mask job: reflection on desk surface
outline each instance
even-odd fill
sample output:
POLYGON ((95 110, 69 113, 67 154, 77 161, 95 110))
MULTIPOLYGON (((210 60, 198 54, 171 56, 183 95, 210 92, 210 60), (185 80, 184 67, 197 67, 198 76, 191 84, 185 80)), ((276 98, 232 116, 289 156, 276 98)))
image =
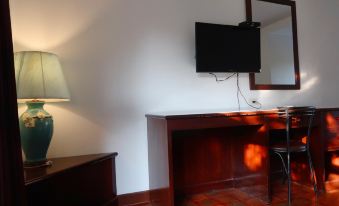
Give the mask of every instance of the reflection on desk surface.
POLYGON ((161 117, 178 116, 186 116, 195 115, 204 116, 215 115, 242 114, 246 115, 246 113, 255 113, 259 114, 262 113, 274 113, 278 110, 275 108, 270 108, 257 110, 255 109, 240 110, 235 109, 231 108, 233 109, 221 109, 201 110, 190 110, 164 111, 160 111, 147 113, 146 116, 157 116, 161 117))

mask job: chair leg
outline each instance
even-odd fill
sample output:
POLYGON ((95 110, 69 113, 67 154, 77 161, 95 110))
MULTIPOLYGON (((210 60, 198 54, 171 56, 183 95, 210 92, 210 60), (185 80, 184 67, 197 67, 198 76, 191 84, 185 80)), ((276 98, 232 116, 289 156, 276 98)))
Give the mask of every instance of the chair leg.
POLYGON ((309 149, 308 148, 307 153, 308 159, 310 168, 311 176, 311 180, 313 184, 315 194, 317 195, 318 194, 317 187, 317 183, 316 176, 313 166, 311 156, 309 149))
POLYGON ((284 171, 283 181, 282 184, 285 185, 286 181, 288 176, 286 172, 284 171))
POLYGON ((288 189, 288 205, 291 205, 291 200, 292 202, 291 197, 291 177, 290 173, 291 175, 290 160, 290 154, 288 151, 287 156, 287 173, 288 189))

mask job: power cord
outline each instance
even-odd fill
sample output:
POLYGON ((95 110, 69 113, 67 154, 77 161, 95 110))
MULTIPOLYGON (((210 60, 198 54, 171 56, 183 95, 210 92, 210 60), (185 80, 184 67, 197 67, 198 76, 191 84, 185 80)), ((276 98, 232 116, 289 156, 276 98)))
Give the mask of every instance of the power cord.
POLYGON ((255 109, 261 109, 262 105, 257 101, 252 101, 252 103, 256 103, 260 105, 257 107, 249 103, 243 94, 240 88, 239 81, 239 73, 235 73, 237 74, 237 92, 238 108, 239 112, 240 110, 240 103, 239 94, 240 94, 242 98, 243 98, 247 105, 255 109))
POLYGON ((239 94, 242 98, 243 98, 247 105, 255 109, 260 109, 262 108, 262 104, 260 102, 256 101, 252 101, 252 103, 251 105, 243 94, 240 88, 239 79, 239 73, 234 73, 228 76, 223 79, 218 79, 217 75, 213 73, 209 73, 209 74, 214 76, 215 77, 215 81, 219 83, 227 80, 236 75, 237 79, 237 95, 238 109, 240 112, 241 107, 239 94), (257 104, 260 106, 255 106, 252 104, 257 104))
POLYGON ((217 82, 221 82, 225 81, 229 79, 235 75, 237 74, 235 73, 231 74, 231 75, 226 77, 223 79, 218 79, 217 75, 213 73, 208 73, 214 76, 215 77, 215 81, 217 82))

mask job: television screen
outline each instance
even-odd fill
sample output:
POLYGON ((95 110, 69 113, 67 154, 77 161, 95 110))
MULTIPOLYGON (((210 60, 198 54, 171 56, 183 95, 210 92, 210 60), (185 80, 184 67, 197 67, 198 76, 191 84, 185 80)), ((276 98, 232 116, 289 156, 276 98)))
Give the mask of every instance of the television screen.
POLYGON ((260 72, 261 65, 260 46, 260 28, 247 28, 235 26, 204 23, 197 22, 195 26, 196 34, 196 72, 208 72, 212 73, 225 72, 254 73, 260 72))

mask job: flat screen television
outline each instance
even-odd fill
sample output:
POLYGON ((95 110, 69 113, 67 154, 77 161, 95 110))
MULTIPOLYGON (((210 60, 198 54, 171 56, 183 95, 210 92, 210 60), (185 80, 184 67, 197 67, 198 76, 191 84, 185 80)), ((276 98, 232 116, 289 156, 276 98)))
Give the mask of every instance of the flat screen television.
POLYGON ((247 73, 256 73, 260 72, 261 65, 260 42, 260 28, 247 28, 235 26, 204 23, 196 22, 195 28, 196 40, 196 72, 206 72, 210 73, 227 72, 234 73, 232 72, 247 73))

